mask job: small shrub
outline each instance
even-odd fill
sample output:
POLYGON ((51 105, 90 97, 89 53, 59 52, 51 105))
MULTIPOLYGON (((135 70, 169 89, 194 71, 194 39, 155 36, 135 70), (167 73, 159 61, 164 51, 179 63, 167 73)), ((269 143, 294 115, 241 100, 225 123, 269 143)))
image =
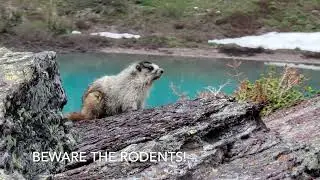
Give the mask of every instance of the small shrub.
POLYGON ((48 28, 53 32, 56 34, 63 34, 67 33, 71 31, 72 27, 73 26, 71 21, 64 17, 59 17, 49 22, 48 23, 48 28))
POLYGON ((75 26, 80 30, 86 30, 90 29, 91 25, 92 24, 88 21, 82 20, 78 20, 75 22, 75 26))
POLYGON ((137 0, 136 3, 139 4, 143 5, 144 6, 152 6, 152 0, 137 0))
POLYGON ((304 1, 306 2, 298 1, 287 1, 265 0, 260 0, 258 3, 260 7, 260 12, 265 15, 264 21, 265 25, 275 28, 279 29, 281 31, 301 31, 314 32, 320 30, 319 21, 319 17, 310 12, 320 6, 320 1, 316 0, 304 1))
POLYGON ((53 32, 57 34, 64 34, 71 30, 72 28, 72 23, 70 20, 65 17, 61 16, 59 16, 57 12, 56 6, 55 4, 51 4, 48 8, 47 20, 48 28, 53 32))
POLYGON ((149 49, 155 49, 167 47, 171 48, 176 47, 180 47, 182 43, 180 39, 178 39, 175 37, 167 37, 151 35, 152 36, 146 36, 139 39, 122 39, 118 40, 119 44, 123 47, 145 47, 149 49))
POLYGON ((216 98, 223 97, 227 97, 222 91, 222 89, 229 85, 230 85, 230 80, 227 81, 227 82, 221 85, 220 84, 218 88, 216 87, 208 86, 205 91, 198 92, 198 93, 197 97, 205 99, 216 98))
POLYGON ((15 26, 20 23, 21 23, 22 19, 22 12, 17 9, 10 7, 0 6, 0 33, 3 33, 11 31, 11 28, 15 26))
POLYGON ((267 75, 263 75, 257 80, 253 82, 246 80, 241 81, 239 88, 236 91, 234 95, 238 101, 248 101, 264 105, 264 107, 262 110, 261 115, 267 115, 274 111, 278 109, 284 108, 292 106, 301 101, 309 97, 313 96, 316 92, 310 87, 306 88, 303 86, 306 79, 303 75, 299 73, 297 69, 285 67, 282 74, 277 73, 274 69, 271 69, 267 75))
POLYGON ((172 89, 173 94, 177 96, 179 100, 186 100, 190 98, 188 95, 188 93, 181 90, 181 88, 177 86, 173 83, 171 81, 170 86, 171 91, 172 89))
POLYGON ((178 22, 173 25, 175 29, 179 30, 184 29, 185 25, 183 22, 178 22))
POLYGON ((181 0, 167 0, 163 1, 159 0, 154 1, 150 0, 144 0, 140 3, 144 6, 153 7, 155 8, 159 15, 164 17, 178 19, 182 17, 187 14, 186 13, 187 9, 190 5, 189 1, 181 0))
POLYGON ((13 30, 14 34, 18 36, 21 40, 43 40, 49 38, 51 35, 48 28, 47 29, 47 24, 41 21, 34 21, 30 22, 28 21, 14 27, 13 30))
POLYGON ((98 36, 82 35, 64 35, 60 36, 57 36, 60 38, 56 38, 56 44, 60 47, 71 49, 73 52, 73 50, 80 51, 84 52, 89 51, 93 49, 97 49, 97 48, 110 46, 110 40, 107 38, 98 36))
POLYGON ((63 13, 68 12, 71 14, 78 13, 79 11, 87 12, 91 13, 87 15, 92 15, 95 13, 101 15, 113 16, 117 15, 126 14, 128 11, 128 5, 131 1, 123 0, 72 0, 65 0, 62 2, 58 1, 57 6, 58 4, 58 10, 62 12, 63 13))

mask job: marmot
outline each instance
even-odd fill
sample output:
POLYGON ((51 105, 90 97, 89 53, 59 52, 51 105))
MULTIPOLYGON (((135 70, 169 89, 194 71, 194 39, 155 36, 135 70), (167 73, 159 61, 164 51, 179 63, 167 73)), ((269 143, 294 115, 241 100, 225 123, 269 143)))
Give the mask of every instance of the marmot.
POLYGON ((143 62, 134 63, 125 69, 121 71, 118 75, 110 76, 104 76, 98 79, 91 84, 84 94, 82 99, 83 103, 81 112, 77 112, 67 115, 67 118, 71 120, 87 120, 101 118, 125 112, 141 109, 144 107, 144 102, 148 95, 153 82, 161 77, 164 71, 157 65, 153 63, 146 61, 141 61, 143 62))

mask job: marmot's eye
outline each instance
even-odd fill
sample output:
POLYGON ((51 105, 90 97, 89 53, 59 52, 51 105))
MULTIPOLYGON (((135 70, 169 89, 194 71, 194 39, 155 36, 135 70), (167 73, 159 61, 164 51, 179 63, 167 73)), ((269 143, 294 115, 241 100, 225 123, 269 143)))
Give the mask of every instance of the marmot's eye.
POLYGON ((150 66, 146 68, 150 71, 154 70, 154 67, 152 66, 150 66))

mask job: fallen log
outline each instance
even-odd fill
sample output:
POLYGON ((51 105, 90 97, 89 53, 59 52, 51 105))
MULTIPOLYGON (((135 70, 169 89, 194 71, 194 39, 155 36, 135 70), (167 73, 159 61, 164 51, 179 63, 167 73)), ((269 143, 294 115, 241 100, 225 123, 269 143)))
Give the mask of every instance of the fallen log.
POLYGON ((82 152, 86 152, 87 157, 86 162, 74 162, 66 166, 65 171, 55 175, 55 179, 92 179, 107 178, 144 177, 160 178, 155 174, 145 174, 151 169, 158 168, 157 173, 164 173, 163 177, 167 178, 173 176, 181 177, 187 174, 188 170, 195 168, 206 161, 208 157, 218 160, 212 163, 218 164, 224 161, 224 154, 228 152, 228 147, 239 139, 248 137, 255 131, 266 129, 259 116, 259 111, 257 107, 251 104, 240 104, 228 98, 221 99, 199 99, 180 102, 159 108, 143 110, 97 120, 85 121, 79 121, 74 124, 73 131, 78 133, 80 139, 75 151, 82 152), (186 160, 178 165, 173 162, 145 163, 138 162, 134 163, 130 163, 118 161, 115 163, 94 161, 90 152, 99 152, 135 152, 139 151, 148 152, 173 152, 180 151, 186 153, 186 160), (179 172, 173 173, 165 173, 170 166, 182 167, 179 172), (204 146, 208 150, 203 150, 204 146), (201 153, 196 156, 196 152, 201 153))
POLYGON ((319 177, 319 150, 311 146, 286 140, 275 131, 270 131, 260 119, 258 107, 247 103, 240 104, 228 98, 216 99, 199 99, 179 102, 159 108, 138 111, 98 120, 77 122, 74 125, 73 130, 79 134, 80 139, 75 151, 84 152, 88 155, 85 163, 74 162, 67 165, 63 171, 53 176, 54 179, 155 179, 279 179, 293 178, 304 179, 319 177), (180 162, 174 160, 179 159, 177 154, 173 155, 173 160, 169 161, 145 162, 138 161, 128 162, 121 159, 121 153, 142 152, 185 152, 184 160, 180 162), (95 152, 115 152, 115 160, 97 159, 88 153, 95 152))

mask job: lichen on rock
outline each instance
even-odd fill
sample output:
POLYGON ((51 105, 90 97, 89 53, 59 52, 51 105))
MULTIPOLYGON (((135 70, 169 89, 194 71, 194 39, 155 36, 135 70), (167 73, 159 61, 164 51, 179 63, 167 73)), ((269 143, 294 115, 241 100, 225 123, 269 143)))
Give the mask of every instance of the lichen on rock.
POLYGON ((40 174, 49 174, 58 169, 63 163, 59 162, 53 163, 49 162, 41 163, 36 163, 32 161, 32 152, 53 151, 58 151, 62 152, 67 151, 72 145, 72 136, 67 134, 67 129, 64 125, 64 120, 61 111, 66 101, 66 96, 61 84, 59 70, 55 60, 56 56, 55 52, 44 52, 35 54, 31 53, 21 53, 14 52, 1 47, 0 52, 0 131, 0 169, 4 169, 9 174, 15 171, 22 173, 28 179, 33 178, 40 174))

